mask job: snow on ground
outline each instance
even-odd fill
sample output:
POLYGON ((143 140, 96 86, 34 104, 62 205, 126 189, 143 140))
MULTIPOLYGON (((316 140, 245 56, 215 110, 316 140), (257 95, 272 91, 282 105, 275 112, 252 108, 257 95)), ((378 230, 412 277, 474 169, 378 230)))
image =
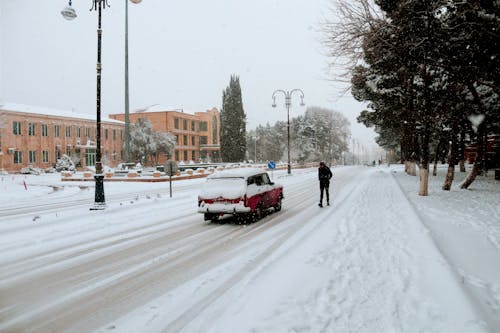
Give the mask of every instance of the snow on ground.
MULTIPOLYGON (((182 332, 499 332, 500 325, 500 182, 490 177, 479 177, 468 190, 458 190, 458 184, 465 175, 457 172, 452 191, 440 191, 446 167, 440 168, 438 177, 431 177, 429 197, 417 196, 418 178, 406 175, 400 165, 362 168, 340 167, 333 169, 334 176, 331 188, 332 206, 321 209, 315 206, 290 216, 274 228, 288 228, 298 230, 282 237, 284 241, 273 247, 266 248, 270 240, 256 234, 254 247, 249 247, 226 261, 164 293, 101 327, 98 332, 173 332, 188 308, 195 313, 187 325, 180 327, 182 332), (245 272, 232 277, 229 273, 239 269, 245 272)), ((0 263, 40 251, 40 247, 58 247, 64 242, 81 241, 82 247, 104 235, 118 235, 129 237, 136 229, 120 234, 115 230, 125 229, 133 223, 135 228, 157 228, 149 219, 160 212, 155 211, 155 191, 164 188, 165 184, 135 184, 105 183, 106 196, 122 201, 111 203, 107 211, 89 215, 86 219, 72 219, 72 214, 88 211, 88 207, 54 213, 66 216, 66 223, 49 221, 48 228, 36 223, 36 211, 12 220, 0 219, 0 233, 7 236, 0 246, 0 263), (149 190, 151 200, 125 200, 125 193, 143 194, 149 190), (127 212, 120 213, 122 205, 127 205, 127 212)), ((22 200, 51 203, 56 198, 87 199, 93 195, 93 184, 61 183, 58 175, 29 176, 9 175, 2 177, 0 183, 0 211, 22 200)), ((263 223, 267 224, 293 210, 286 202, 295 195, 309 197, 317 194, 316 169, 294 170, 292 177, 276 171, 273 178, 284 185, 286 195, 283 210, 263 223), (286 193, 298 184, 298 193, 286 193)), ((174 182, 174 196, 168 204, 177 208, 173 214, 195 214, 195 198, 203 179, 174 182)), ((0 296, 7 282, 0 280, 0 296)))

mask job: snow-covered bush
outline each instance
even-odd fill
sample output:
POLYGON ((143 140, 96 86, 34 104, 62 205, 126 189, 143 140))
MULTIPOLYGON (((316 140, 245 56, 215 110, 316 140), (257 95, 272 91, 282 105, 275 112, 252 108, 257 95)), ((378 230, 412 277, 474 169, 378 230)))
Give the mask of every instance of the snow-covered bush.
POLYGON ((76 169, 75 165, 71 158, 68 155, 64 154, 63 154, 60 159, 57 160, 55 168, 58 172, 65 171, 75 171, 76 169))
POLYGON ((47 168, 46 168, 42 171, 45 173, 55 173, 57 170, 53 167, 49 167, 47 168))

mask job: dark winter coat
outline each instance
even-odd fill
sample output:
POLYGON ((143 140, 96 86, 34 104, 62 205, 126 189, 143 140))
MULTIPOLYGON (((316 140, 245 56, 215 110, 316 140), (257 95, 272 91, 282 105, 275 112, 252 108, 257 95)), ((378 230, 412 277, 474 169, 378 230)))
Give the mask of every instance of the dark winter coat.
POLYGON ((328 184, 333 175, 332 174, 331 170, 325 165, 324 166, 320 166, 318 169, 318 176, 320 183, 328 184))

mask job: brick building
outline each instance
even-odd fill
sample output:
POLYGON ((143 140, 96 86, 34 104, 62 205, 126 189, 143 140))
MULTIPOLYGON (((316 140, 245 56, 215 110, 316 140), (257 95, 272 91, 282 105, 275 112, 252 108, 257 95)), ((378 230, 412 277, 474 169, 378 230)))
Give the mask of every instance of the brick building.
MULTIPOLYGON (((2 104, 0 108, 0 169, 12 172, 16 172, 27 166, 43 168, 54 166, 58 158, 65 154, 73 159, 78 167, 94 166, 96 159, 96 123, 95 116, 76 114, 71 112, 16 104, 2 104)), ((104 164, 113 167, 123 160, 124 123, 120 121, 102 117, 101 122, 101 146, 102 160, 104 164)))
MULTIPOLYGON (((484 161, 484 167, 487 169, 493 169, 500 168, 500 134, 492 134, 487 136, 486 141, 484 161)), ((465 147, 465 160, 471 164, 475 163, 477 152, 477 143, 475 142, 465 147)))
MULTIPOLYGON (((168 132, 176 137, 176 144, 174 148, 173 156, 160 156, 159 160, 159 164, 164 164, 168 158, 176 161, 213 162, 220 162, 220 112, 215 108, 202 112, 187 113, 182 110, 174 110, 155 105, 146 109, 134 111, 129 114, 130 123, 135 123, 142 119, 148 119, 152 126, 153 130, 160 132, 168 132)), ((112 114, 109 118, 125 121, 125 115, 123 114, 112 114)))

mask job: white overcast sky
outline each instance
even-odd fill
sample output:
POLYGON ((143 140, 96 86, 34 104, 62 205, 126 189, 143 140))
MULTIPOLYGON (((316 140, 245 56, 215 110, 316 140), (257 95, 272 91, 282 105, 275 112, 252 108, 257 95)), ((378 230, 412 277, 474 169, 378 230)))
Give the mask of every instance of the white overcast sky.
MULTIPOLYGON (((278 96, 278 108, 272 108, 271 94, 277 89, 290 90, 298 87, 304 91, 306 104, 334 109, 344 114, 350 120, 353 137, 368 147, 373 140, 373 132, 356 123, 355 118, 364 107, 349 95, 339 97, 343 88, 332 83, 326 73, 327 59, 322 53, 319 23, 323 17, 331 15, 328 0, 186 0, 182 1, 160 0, 144 0, 139 5, 129 4, 129 56, 130 106, 132 110, 155 104, 191 112, 221 107, 223 90, 227 87, 231 74, 239 75, 249 130, 258 125, 287 119, 283 96, 278 96)), ((72 0, 78 16, 74 21, 65 21, 59 12, 67 5, 67 0, 0 0, 0 101, 71 110, 80 113, 95 113, 96 93, 97 13, 89 11, 92 0, 72 0)), ((102 59, 103 66, 102 97, 102 113, 107 114, 124 112, 124 32, 125 0, 109 0, 111 7, 103 11, 103 26, 102 59)), ((306 110, 299 106, 299 95, 294 95, 291 117, 299 115, 306 110)))

